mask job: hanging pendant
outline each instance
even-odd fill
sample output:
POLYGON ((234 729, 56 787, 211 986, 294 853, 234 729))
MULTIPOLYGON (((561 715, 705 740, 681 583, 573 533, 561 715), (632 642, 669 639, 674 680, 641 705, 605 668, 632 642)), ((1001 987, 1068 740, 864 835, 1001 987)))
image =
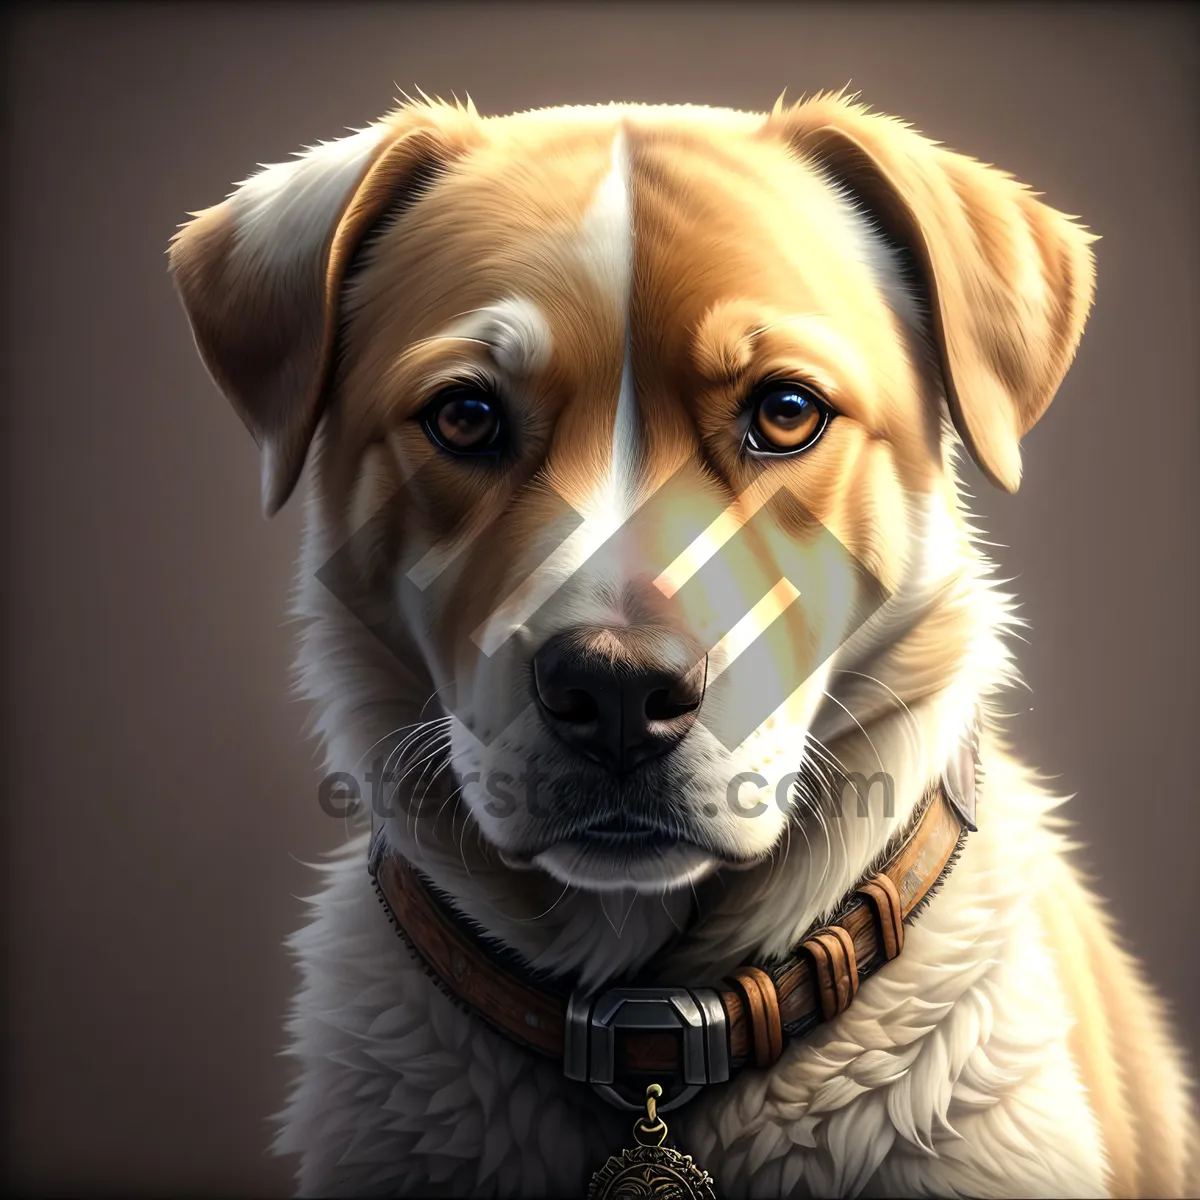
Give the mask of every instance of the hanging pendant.
POLYGON ((609 1158, 603 1167, 594 1173, 587 1195, 588 1200, 717 1200, 711 1177, 696 1165, 691 1157, 663 1145, 667 1135, 667 1125, 657 1113, 657 1100, 663 1089, 655 1083, 647 1086, 646 1113, 635 1122, 632 1132, 637 1145, 609 1158))

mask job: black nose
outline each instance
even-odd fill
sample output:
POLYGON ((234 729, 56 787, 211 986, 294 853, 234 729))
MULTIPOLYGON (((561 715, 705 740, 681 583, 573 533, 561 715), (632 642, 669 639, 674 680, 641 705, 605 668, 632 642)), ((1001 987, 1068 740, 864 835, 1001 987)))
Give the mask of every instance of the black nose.
POLYGON ((697 719, 706 685, 707 658, 701 649, 685 637, 663 628, 591 628, 572 629, 549 640, 533 657, 533 672, 539 706, 545 723, 563 742, 617 774, 627 772, 655 757, 668 753, 685 737, 697 719))

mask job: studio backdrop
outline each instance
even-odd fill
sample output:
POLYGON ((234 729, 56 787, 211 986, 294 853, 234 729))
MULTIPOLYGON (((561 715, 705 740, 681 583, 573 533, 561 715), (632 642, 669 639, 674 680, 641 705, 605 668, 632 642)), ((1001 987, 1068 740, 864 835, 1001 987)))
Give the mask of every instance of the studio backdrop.
POLYGON ((1197 742, 1200 717, 1197 527, 1200 455, 1198 57, 1195 15, 1184 5, 435 4, 33 5, 7 10, 5 325, 6 1008, 9 1157, 19 1190, 279 1194, 290 1187, 291 1164, 265 1154, 287 1076, 281 1025, 293 977, 281 941, 301 922, 314 862, 348 833, 318 807, 319 765, 301 705, 288 699, 292 633, 284 618, 301 518, 295 501, 269 524, 260 516, 256 446, 203 371, 167 277, 164 247, 186 212, 216 202, 259 164, 366 123, 389 109, 401 89, 471 96, 482 113, 615 99, 768 109, 785 87, 790 97, 845 85, 951 147, 1004 167, 1099 233, 1097 304, 1072 373, 1025 447, 1025 484, 1011 497, 970 476, 979 516, 1028 623, 1016 652, 1029 689, 1007 697, 1017 747, 1073 798, 1065 808, 1121 929, 1175 1009, 1183 1037, 1200 1044, 1197 742))

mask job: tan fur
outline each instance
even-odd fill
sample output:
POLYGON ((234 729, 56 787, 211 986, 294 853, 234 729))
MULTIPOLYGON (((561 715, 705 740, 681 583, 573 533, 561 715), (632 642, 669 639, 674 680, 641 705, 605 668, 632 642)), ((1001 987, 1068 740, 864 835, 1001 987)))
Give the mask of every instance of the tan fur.
POLYGON ((1196 1195, 1197 1182, 1191 1174, 1196 1132, 1189 1096, 1190 1084, 1171 1039, 1162 1003, 1147 984, 1139 963, 1124 950, 1100 900, 1085 888, 1075 873, 1061 866, 1043 887, 1040 910, 1076 1022, 1071 1045, 1104 1135, 1116 1197, 1196 1195))
POLYGON ((1034 425, 1052 398, 1075 353, 1093 297, 1095 272, 1088 244, 1094 239, 1005 173, 967 157, 942 150, 894 119, 881 119, 862 108, 826 98, 772 118, 801 153, 811 154, 860 193, 889 233, 908 245, 931 283, 933 329, 944 371, 948 405, 964 440, 992 481, 1014 492, 1020 481, 1018 439, 1034 425))
MULTIPOLYGON (((379 747, 416 777, 433 817, 389 816, 385 834, 472 918, 534 965, 596 986, 632 971, 710 983, 750 954, 779 954, 832 909, 891 842, 979 712, 984 728, 980 828, 896 961, 865 984, 850 1011, 789 1050, 777 1066, 707 1093, 672 1124, 730 1194, 1188 1195, 1193 1187, 1191 1086, 1156 996, 1072 867, 1048 797, 1003 746, 993 700, 1014 674, 1002 636, 1010 620, 957 491, 954 435, 993 481, 1012 491, 1020 483, 1020 440, 1044 411, 1075 353, 1092 300, 1092 235, 1008 177, 841 97, 822 96, 766 116, 690 107, 607 106, 481 118, 470 105, 411 104, 343 143, 257 176, 176 236, 171 263, 205 362, 264 448, 264 506, 285 501, 314 442, 297 610, 304 621, 301 668, 331 770, 357 771, 379 747), (696 835, 687 859, 627 864, 628 880, 562 857, 538 814, 493 820, 479 779, 538 760, 555 815, 613 803, 612 779, 563 782, 577 765, 528 710, 495 730, 496 699, 528 687, 530 614, 577 572, 588 582, 552 625, 620 660, 672 633, 709 646, 712 678, 729 670, 729 710, 751 707, 774 681, 805 680, 735 749, 699 728, 630 786, 628 803, 664 803, 696 835), (431 442, 415 418, 441 389, 468 376, 492 380, 515 432, 508 457, 488 467, 455 459, 431 442), (744 454, 739 432, 749 389, 767 377, 804 381, 837 412, 820 441, 801 456, 769 461, 744 454), (731 775, 794 773, 799 812, 741 820, 717 804, 731 775), (893 777, 896 809, 842 819, 813 788, 838 770, 893 777), (887 589, 883 607, 857 626, 844 600, 859 587, 825 530, 887 589), (345 546, 369 633, 316 579, 345 546), (744 643, 759 634, 772 653, 754 679, 738 681, 732 617, 744 643), (702 568, 719 551, 721 578, 702 568)), ((304 974, 291 1025, 301 1069, 279 1146, 301 1154, 304 1192, 409 1192, 435 1182, 459 1193, 552 1194, 580 1185, 589 1159, 620 1124, 599 1102, 444 1004, 374 912, 357 844, 332 871, 311 926, 293 940, 304 974)))

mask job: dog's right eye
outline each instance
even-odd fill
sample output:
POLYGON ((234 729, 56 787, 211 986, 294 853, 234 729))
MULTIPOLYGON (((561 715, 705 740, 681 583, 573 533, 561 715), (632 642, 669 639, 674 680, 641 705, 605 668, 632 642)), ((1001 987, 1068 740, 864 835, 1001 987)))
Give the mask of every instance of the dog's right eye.
POLYGON ((763 385, 752 397, 751 418, 744 444, 749 452, 759 455, 795 455, 812 447, 820 438, 830 420, 831 410, 817 393, 806 384, 774 381, 763 385))
POLYGON ((439 392, 422 412, 420 418, 423 429, 434 444, 452 454, 461 455, 495 454, 499 449, 503 427, 501 406, 497 397, 486 389, 475 385, 457 385, 439 392))

